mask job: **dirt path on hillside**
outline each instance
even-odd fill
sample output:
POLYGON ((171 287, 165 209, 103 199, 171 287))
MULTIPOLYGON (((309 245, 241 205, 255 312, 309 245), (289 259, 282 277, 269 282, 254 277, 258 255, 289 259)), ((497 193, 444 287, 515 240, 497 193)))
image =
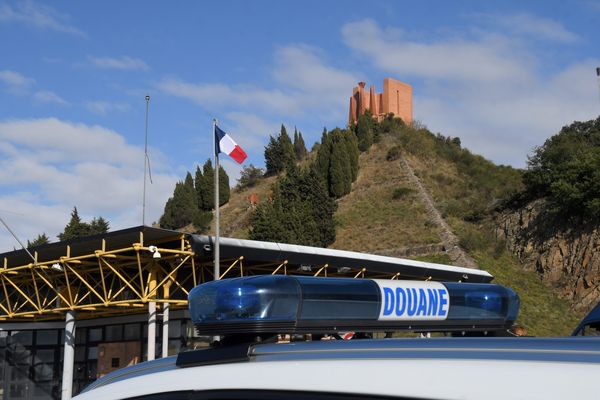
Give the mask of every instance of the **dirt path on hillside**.
POLYGON ((428 215, 435 224, 441 228, 440 236, 453 265, 471 268, 479 268, 474 259, 467 254, 459 245, 459 239, 452 231, 436 207, 433 201, 419 179, 415 174, 412 168, 408 163, 404 156, 401 156, 400 160, 403 167, 409 180, 415 187, 423 203, 426 207, 428 215))

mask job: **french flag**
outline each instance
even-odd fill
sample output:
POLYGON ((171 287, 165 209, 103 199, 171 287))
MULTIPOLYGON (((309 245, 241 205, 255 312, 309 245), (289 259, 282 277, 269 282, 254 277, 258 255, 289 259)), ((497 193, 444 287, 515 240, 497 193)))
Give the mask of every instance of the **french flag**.
POLYGON ((238 163, 241 164, 247 157, 247 155, 241 147, 225 132, 215 125, 215 129, 216 141, 215 139, 217 153, 223 153, 227 154, 232 158, 238 163))

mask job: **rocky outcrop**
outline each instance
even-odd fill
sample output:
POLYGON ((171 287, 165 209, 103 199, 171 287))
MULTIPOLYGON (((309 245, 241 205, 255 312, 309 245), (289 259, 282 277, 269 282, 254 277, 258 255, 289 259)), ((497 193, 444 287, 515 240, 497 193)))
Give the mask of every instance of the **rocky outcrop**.
POLYGON ((576 309, 585 311, 600 300, 600 226, 574 224, 563 221, 547 212, 544 201, 536 201, 516 211, 504 212, 496 216, 497 236, 505 238, 509 249, 519 258, 528 269, 535 271, 539 274, 543 282, 555 288, 562 297, 570 300, 576 309))

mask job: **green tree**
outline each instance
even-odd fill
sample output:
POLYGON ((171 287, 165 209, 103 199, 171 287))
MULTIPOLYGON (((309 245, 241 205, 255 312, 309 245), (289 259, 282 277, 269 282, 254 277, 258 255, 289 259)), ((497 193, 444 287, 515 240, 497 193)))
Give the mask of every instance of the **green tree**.
POLYGON ((296 157, 294 145, 291 140, 284 125, 282 123, 280 134, 276 139, 270 136, 269 143, 265 148, 264 157, 265 155, 266 175, 270 176, 278 174, 289 168, 293 167, 296 161, 296 157))
MULTIPOLYGON (((200 210, 209 211, 214 210, 214 169, 212 165, 212 161, 209 158, 205 163, 202 172, 198 166, 195 175, 195 188, 198 206, 200 210)), ((219 205, 221 206, 229 202, 230 196, 229 176, 225 171, 222 166, 219 166, 219 205)))
POLYGON ((543 146, 537 148, 528 161, 528 168, 524 175, 527 196, 531 198, 545 197, 556 213, 566 216, 575 216, 596 221, 600 220, 600 117, 595 120, 584 122, 575 122, 568 126, 563 127, 559 133, 546 140, 543 146))
POLYGON ((271 135, 269 138, 269 142, 266 147, 265 145, 264 158, 265 156, 266 175, 269 176, 275 175, 284 170, 284 165, 282 157, 282 153, 280 144, 278 140, 271 135))
POLYGON ((302 136, 302 133, 297 131, 297 129, 295 129, 294 134, 294 147, 296 158, 296 160, 300 161, 304 159, 307 155, 308 154, 304 140, 302 136))
POLYGON ((374 121, 371 113, 368 111, 359 117, 356 126, 356 135, 358 139, 358 147, 361 152, 367 151, 373 143, 374 129, 374 121))
POLYGON ((50 239, 49 238, 45 233, 38 234, 36 238, 31 241, 27 240, 27 248, 31 248, 43 245, 50 243, 50 239))
POLYGON ((61 241, 69 240, 75 238, 87 235, 88 231, 88 227, 87 224, 83 223, 78 213, 77 207, 74 207, 71 213, 71 218, 68 224, 64 228, 63 232, 58 235, 58 239, 61 241))
POLYGON ((88 234, 91 235, 103 234, 108 232, 110 228, 110 226, 109 222, 102 217, 100 216, 101 217, 93 218, 89 225, 89 230, 88 234))
POLYGON ((229 202, 231 189, 230 188, 229 177, 228 175, 222 166, 219 166, 219 207, 229 202))
POLYGON ((245 166, 241 172, 240 177, 236 186, 236 189, 239 191, 255 186, 260 180, 264 174, 264 170, 261 168, 257 168, 251 164, 246 166, 245 166))
POLYGON ((102 217, 93 218, 90 223, 83 222, 79 216, 77 208, 75 206, 71 214, 71 218, 69 222, 65 227, 62 233, 58 235, 59 240, 61 241, 73 239, 79 237, 101 234, 105 233, 109 231, 109 222, 102 217))
POLYGON ((255 240, 276 241, 299 244, 325 247, 335 241, 335 228, 333 216, 337 204, 329 196, 324 184, 317 171, 311 169, 302 172, 296 168, 291 168, 286 176, 280 177, 273 187, 273 202, 261 203, 251 217, 251 223, 250 238, 255 240))
POLYGON ((176 183, 173 195, 166 203, 164 212, 160 219, 160 226, 167 229, 179 229, 193 223, 197 230, 202 231, 206 229, 212 217, 211 212, 204 212, 199 209, 197 201, 197 193, 194 186, 194 181, 189 171, 186 176, 185 181, 176 183))
POLYGON ((349 193, 351 189, 352 175, 352 168, 350 160, 350 156, 347 151, 345 135, 341 130, 337 129, 332 132, 333 142, 331 153, 329 173, 329 192, 334 198, 339 198, 349 193))

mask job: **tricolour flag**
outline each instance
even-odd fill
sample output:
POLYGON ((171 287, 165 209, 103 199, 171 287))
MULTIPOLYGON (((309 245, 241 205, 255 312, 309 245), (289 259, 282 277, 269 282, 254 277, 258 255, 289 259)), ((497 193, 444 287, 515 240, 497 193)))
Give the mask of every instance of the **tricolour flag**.
POLYGON ((217 153, 223 153, 227 154, 237 162, 240 164, 247 158, 247 155, 241 147, 225 132, 215 125, 215 131, 216 139, 215 137, 216 149, 217 153))

